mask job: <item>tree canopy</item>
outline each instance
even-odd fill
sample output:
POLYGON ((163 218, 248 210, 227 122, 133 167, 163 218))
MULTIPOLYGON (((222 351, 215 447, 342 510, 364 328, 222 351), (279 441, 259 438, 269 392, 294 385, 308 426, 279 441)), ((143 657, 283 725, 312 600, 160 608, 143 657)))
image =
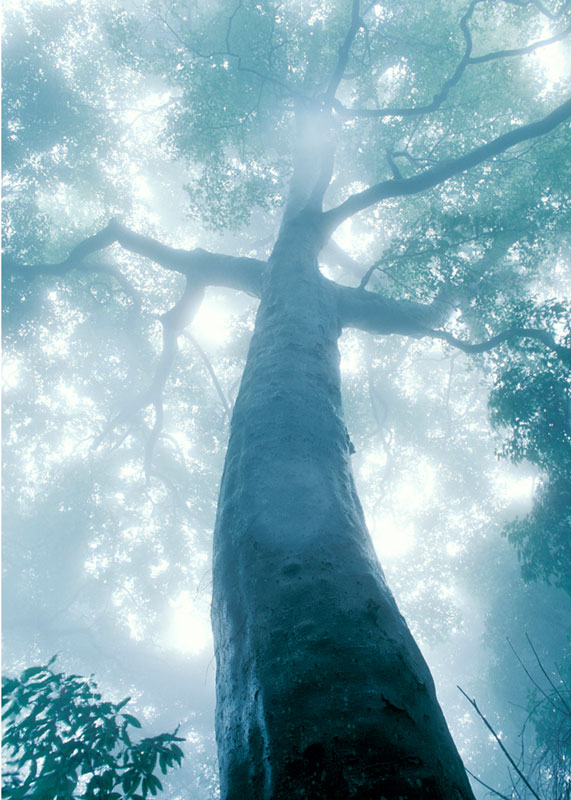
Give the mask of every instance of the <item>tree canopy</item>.
POLYGON ((229 424, 267 259, 283 219, 303 207, 314 211, 322 242, 321 271, 336 287, 346 329, 341 340, 345 408, 357 480, 371 534, 397 600, 430 662, 448 718, 469 768, 498 788, 504 779, 455 684, 495 709, 498 725, 514 734, 522 722, 508 702, 526 702, 527 683, 504 639, 530 636, 548 669, 556 662, 568 675, 569 524, 571 515, 570 256, 570 8, 564 1, 478 0, 438 3, 188 1, 22 2, 6 3, 4 59, 4 531, 6 663, 17 669, 61 650, 64 666, 87 675, 95 671, 117 696, 134 691, 140 708, 159 730, 177 725, 194 746, 185 779, 173 778, 172 797, 190 780, 205 799, 216 791, 211 741, 212 669, 208 620, 210 535, 229 424))

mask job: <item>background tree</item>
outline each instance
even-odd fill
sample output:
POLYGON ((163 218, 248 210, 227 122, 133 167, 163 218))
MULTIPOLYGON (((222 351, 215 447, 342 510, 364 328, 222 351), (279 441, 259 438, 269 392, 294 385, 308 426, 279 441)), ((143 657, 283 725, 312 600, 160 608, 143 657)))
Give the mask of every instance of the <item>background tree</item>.
MULTIPOLYGON (((178 257, 116 225, 66 258, 73 244, 119 212, 131 227, 188 248, 197 244, 265 261, 274 240, 294 163, 290 209, 304 197, 304 183, 329 143, 337 147, 334 176, 326 200, 332 225, 361 204, 387 197, 385 204, 345 223, 323 254, 327 275, 343 283, 362 283, 363 292, 348 293, 350 322, 385 334, 387 320, 407 323, 399 332, 433 336, 477 342, 499 333, 498 348, 478 357, 494 388, 500 425, 523 419, 515 405, 530 409, 520 431, 519 457, 531 457, 524 445, 532 426, 542 444, 541 470, 569 448, 568 417, 555 411, 568 403, 568 376, 561 358, 566 332, 565 306, 549 301, 556 290, 564 296, 568 217, 566 139, 566 104, 561 105, 566 65, 561 43, 569 28, 565 7, 490 3, 440 9, 426 32, 426 9, 369 7, 350 20, 348 7, 302 5, 285 10, 267 3, 226 8, 158 4, 145 9, 23 6, 9 21, 6 59, 14 71, 5 113, 10 170, 6 180, 10 266, 5 270, 7 364, 17 402, 7 412, 7 436, 16 460, 6 502, 8 520, 28 514, 25 545, 7 543, 13 603, 13 642, 80 634, 87 660, 100 657, 101 643, 125 642, 108 609, 118 609, 132 637, 131 646, 190 604, 187 587, 208 572, 202 554, 214 496, 207 477, 220 466, 221 436, 211 431, 208 468, 189 444, 206 427, 207 402, 188 402, 199 385, 220 404, 220 424, 229 411, 240 366, 240 346, 251 326, 251 311, 245 311, 234 348, 210 364, 195 337, 179 342, 186 360, 174 360, 181 313, 194 297, 182 288, 178 257), (113 239, 159 258, 160 269, 118 253, 113 264, 92 260, 72 272, 87 251, 113 239), (180 219, 183 161, 192 223, 180 219), (555 338, 514 339, 521 327, 553 332, 555 338), (448 170, 478 167, 430 191, 448 170), (42 624, 27 612, 34 592, 44 608, 42 624), (314 147, 292 153, 296 117, 301 138, 314 147), (496 160, 492 164, 457 161, 470 151, 496 160), (562 402, 541 405, 543 381, 562 402), (60 379, 69 361, 80 383, 60 379), (133 401, 123 405, 124 386, 132 387, 133 401), (559 66, 540 54, 559 53, 559 66), (53 578, 47 588, 38 565, 53 578), (197 218, 214 229, 200 232, 197 218)), ((491 443, 474 444, 484 428, 480 396, 463 355, 455 358, 436 341, 426 358, 426 344, 395 341, 365 345, 351 333, 343 340, 351 419, 364 420, 364 403, 370 398, 374 414, 360 431, 351 429, 357 469, 371 481, 364 500, 377 548, 400 566, 390 572, 391 583, 423 641, 456 635, 460 618, 475 615, 458 597, 496 550, 478 532, 493 536, 493 503, 503 506, 491 443)), ((219 260, 194 252, 192 277, 259 292, 256 262, 219 260)), ((556 578, 560 556, 537 561, 536 575, 556 578)), ((549 512, 564 520, 565 496, 555 490, 549 512)), ((542 542, 542 525, 531 520, 527 541, 542 542)))

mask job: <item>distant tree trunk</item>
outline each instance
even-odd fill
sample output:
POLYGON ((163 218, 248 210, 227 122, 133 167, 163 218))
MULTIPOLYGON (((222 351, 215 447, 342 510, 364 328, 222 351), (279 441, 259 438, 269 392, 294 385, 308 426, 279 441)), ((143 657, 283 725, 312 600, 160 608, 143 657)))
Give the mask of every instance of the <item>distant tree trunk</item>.
POLYGON ((351 473, 349 441, 342 414, 337 340, 341 330, 335 296, 317 269, 317 245, 308 220, 301 215, 283 228, 270 261, 243 379, 233 416, 215 530, 213 619, 217 664, 217 735, 223 800, 318 800, 474 799, 439 706, 430 673, 389 591, 369 537, 351 473))

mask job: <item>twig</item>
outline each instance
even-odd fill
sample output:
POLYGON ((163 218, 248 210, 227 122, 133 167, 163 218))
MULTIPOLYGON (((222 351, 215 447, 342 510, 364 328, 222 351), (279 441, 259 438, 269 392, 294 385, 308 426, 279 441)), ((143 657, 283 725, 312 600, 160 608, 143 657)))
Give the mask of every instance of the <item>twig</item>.
POLYGON ((529 645, 535 657, 539 667, 544 675, 549 684, 552 688, 561 701, 564 707, 568 713, 571 713, 571 709, 565 700, 562 696, 545 669, 527 632, 525 635, 529 645))
POLYGON ((535 798, 538 800, 542 800, 533 788, 525 776, 521 771, 501 741, 498 735, 479 708, 475 700, 470 698, 460 686, 457 686, 462 695, 466 698, 493 736, 501 750, 519 776, 535 798))
POLYGON ((496 796, 502 798, 502 800, 513 800, 505 795, 494 789, 479 778, 466 767, 464 767, 466 772, 476 781, 485 788, 490 791, 496 796))
POLYGON ((184 335, 194 346, 201 358, 211 378, 223 406, 227 419, 229 420, 231 416, 231 409, 222 387, 207 355, 199 343, 190 331, 185 331, 184 335))
POLYGON ((533 677, 527 668, 508 637, 506 637, 508 644, 526 675, 530 681, 543 696, 547 700, 550 702, 554 709, 558 711, 557 707, 553 701, 553 700, 545 691, 537 681, 533 677))

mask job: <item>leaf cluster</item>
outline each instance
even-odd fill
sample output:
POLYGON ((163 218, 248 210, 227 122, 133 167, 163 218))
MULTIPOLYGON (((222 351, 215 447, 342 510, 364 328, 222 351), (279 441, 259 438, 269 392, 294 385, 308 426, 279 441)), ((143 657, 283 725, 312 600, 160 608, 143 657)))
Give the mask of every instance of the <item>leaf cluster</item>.
POLYGON ((164 787, 156 774, 157 765, 163 775, 183 760, 183 752, 177 743, 184 740, 175 733, 165 733, 135 741, 131 739, 132 729, 141 729, 141 724, 136 717, 122 710, 131 698, 115 703, 103 700, 94 679, 52 671, 55 655, 46 665, 29 667, 16 678, 3 678, 2 696, 4 731, 3 743, 8 755, 5 763, 3 793, 8 800, 39 797, 45 800, 82 797, 86 800, 119 800, 123 798, 143 800, 150 795, 155 796, 164 787))
MULTIPOLYGON (((529 515, 505 525, 504 534, 515 547, 522 565, 522 577, 527 581, 542 579, 564 589, 571 594, 571 564, 568 539, 571 515, 571 376, 568 367, 551 356, 547 356, 545 365, 539 365, 539 355, 521 350, 517 358, 503 364, 497 375, 489 401, 492 425, 507 432, 500 455, 516 463, 526 460, 539 468, 542 474, 537 489, 533 509, 529 515)), ((564 325, 567 314, 565 307, 551 301, 535 311, 542 321, 548 316, 552 325, 556 320, 560 326, 564 325)), ((570 339, 568 334, 563 337, 564 343, 570 339)))

